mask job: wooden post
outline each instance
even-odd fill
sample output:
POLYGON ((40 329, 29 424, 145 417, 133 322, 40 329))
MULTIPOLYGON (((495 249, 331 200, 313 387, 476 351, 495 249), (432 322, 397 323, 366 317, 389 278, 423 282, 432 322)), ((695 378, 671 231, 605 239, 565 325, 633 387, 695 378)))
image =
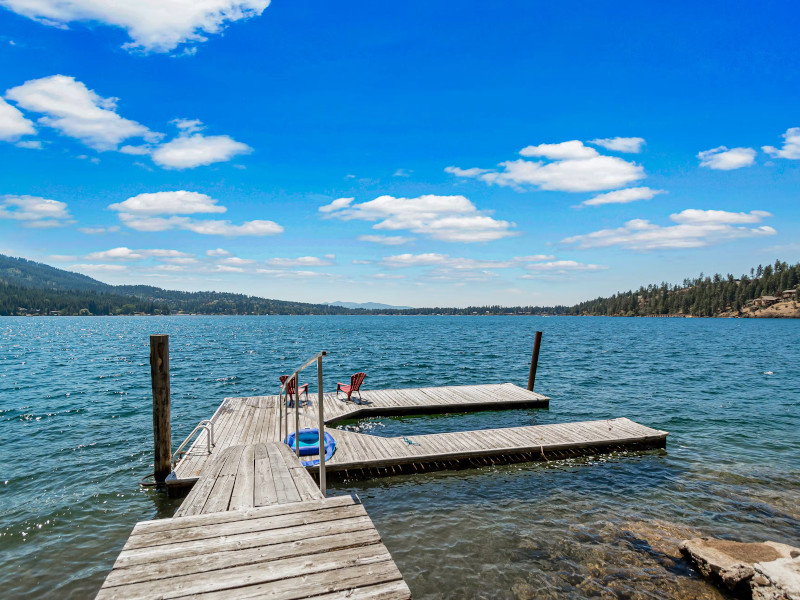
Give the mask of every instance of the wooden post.
POLYGON ((536 331, 534 344, 532 358, 530 367, 528 383, 527 387, 528 391, 533 391, 537 369, 540 346, 542 335, 542 331, 536 331))
POLYGON ((171 473, 171 446, 169 357, 168 334, 150 335, 150 358, 153 400, 154 459, 154 478, 157 484, 163 484, 166 478, 171 473))

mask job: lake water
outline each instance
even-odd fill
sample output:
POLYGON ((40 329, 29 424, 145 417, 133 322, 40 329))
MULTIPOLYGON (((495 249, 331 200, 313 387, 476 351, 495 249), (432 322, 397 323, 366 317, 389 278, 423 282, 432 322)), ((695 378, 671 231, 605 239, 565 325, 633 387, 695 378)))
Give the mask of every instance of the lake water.
POLYGON ((278 376, 324 348, 327 390, 359 369, 367 372, 366 389, 509 382, 525 386, 534 331, 544 331, 536 390, 551 397, 550 409, 368 420, 353 425, 378 435, 397 435, 622 417, 670 432, 666 450, 398 477, 333 485, 330 494, 358 493, 416 598, 722 598, 675 555, 678 540, 700 534, 752 541, 771 539, 800 546, 800 351, 800 320, 646 319, 507 317, 269 317, 0 318, 0 469, 0 587, 2 598, 82 598, 94 596, 136 521, 171 516, 180 501, 138 487, 139 478, 152 471, 152 421, 148 354, 150 333, 170 333, 174 446, 201 420, 210 416, 224 397, 276 393, 278 376))

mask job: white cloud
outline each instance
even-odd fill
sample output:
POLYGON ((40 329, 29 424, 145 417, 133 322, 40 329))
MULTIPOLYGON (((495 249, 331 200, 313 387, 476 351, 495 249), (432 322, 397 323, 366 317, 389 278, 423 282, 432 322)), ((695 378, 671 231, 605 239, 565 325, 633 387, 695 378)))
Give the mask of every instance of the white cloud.
POLYGON ((648 187, 635 187, 618 190, 598 195, 583 202, 582 205, 589 206, 596 206, 610 204, 624 204, 636 201, 652 199, 655 195, 666 193, 665 190, 654 190, 648 187))
POLYGON ((227 209, 223 206, 218 205, 216 200, 205 194, 182 190, 147 193, 143 193, 127 199, 123 202, 108 205, 111 210, 137 215, 159 215, 168 214, 181 215, 203 213, 224 213, 227 209))
POLYGON ((193 255, 180 251, 167 249, 145 249, 135 250, 125 247, 118 247, 109 250, 90 253, 84 257, 89 260, 140 260, 153 257, 174 259, 177 258, 192 258, 193 255))
POLYGON ((45 114, 37 120, 42 125, 54 128, 63 134, 74 138, 99 151, 114 150, 122 141, 132 137, 139 137, 153 142, 161 136, 136 122, 122 117, 116 112, 116 98, 103 98, 72 77, 61 75, 55 75, 30 81, 7 91, 6 97, 14 101, 21 107, 27 110, 45 114))
POLYGON ((748 224, 759 223, 765 218, 773 216, 770 212, 755 210, 748 213, 744 212, 732 212, 717 210, 710 210, 688 209, 679 213, 671 215, 671 219, 677 223, 692 224, 748 224))
POLYGON ((183 169, 197 167, 230 160, 236 156, 252 152, 252 148, 246 144, 236 141, 228 135, 206 136, 199 133, 188 135, 183 134, 162 145, 158 146, 152 153, 152 158, 155 163, 164 168, 183 169))
POLYGON ((613 138, 607 138, 590 140, 589 143, 600 146, 613 151, 628 153, 640 153, 645 143, 645 139, 638 137, 615 137, 613 138))
POLYGON ((129 268, 124 265, 114 264, 73 264, 68 268, 78 271, 101 272, 118 272, 125 271, 129 268))
POLYGON ((35 134, 35 129, 32 122, 24 117, 23 113, 0 97, 0 140, 9 141, 16 141, 20 136, 35 134))
POLYGON ((82 227, 77 229, 83 233, 93 235, 98 234, 111 233, 116 232, 120 230, 120 226, 112 226, 108 227, 82 227))
POLYGON ((38 150, 43 149, 43 145, 41 141, 35 140, 27 140, 25 141, 19 141, 14 144, 18 147, 28 149, 34 149, 38 150))
POLYGON ((729 149, 725 146, 721 146, 710 150, 699 152, 697 156, 700 160, 700 166, 716 170, 732 170, 753 165, 755 162, 756 151, 751 148, 735 148, 729 149))
POLYGON ((212 257, 220 257, 231 256, 231 252, 228 251, 221 248, 216 248, 218 249, 213 249, 206 251, 206 255, 212 257))
POLYGON ((293 258, 274 258, 266 260, 265 263, 272 266, 283 267, 311 267, 328 266, 334 264, 333 260, 335 256, 328 255, 329 257, 323 258, 308 256, 293 258))
POLYGON ((588 271, 607 270, 609 266, 594 264, 587 264, 578 262, 571 260, 561 260, 534 264, 525 267, 529 270, 536 271, 562 273, 573 271, 588 271))
POLYGON ((519 151, 519 155, 526 157, 542 157, 554 160, 575 160, 592 158, 600 155, 595 149, 585 146, 579 139, 565 142, 553 144, 541 144, 537 146, 528 146, 519 151))
POLYGON ((246 259, 234 256, 231 256, 219 259, 218 264, 223 264, 237 266, 242 266, 251 265, 256 263, 256 261, 252 259, 246 259))
POLYGON ((479 242, 496 240, 516 234, 510 229, 516 225, 512 223, 495 219, 487 215, 489 211, 479 211, 472 202, 463 196, 448 196, 424 195, 416 198, 398 198, 390 196, 381 196, 373 200, 358 204, 351 204, 352 199, 339 199, 329 205, 321 207, 320 210, 342 220, 351 220, 378 221, 372 228, 379 230, 406 230, 438 240, 461 242, 479 242))
POLYGON ((394 268, 430 267, 445 267, 455 270, 470 270, 503 269, 515 267, 522 267, 529 268, 531 263, 552 259, 553 255, 539 255, 515 257, 508 260, 478 259, 459 257, 453 257, 447 254, 433 253, 414 254, 406 253, 385 257, 380 261, 383 266, 394 268))
POLYGON ((296 270, 263 269, 262 269, 256 269, 256 272, 262 274, 278 278, 296 278, 300 279, 319 278, 330 278, 335 276, 332 274, 318 271, 296 270))
POLYGON ((640 166, 617 157, 599 155, 595 149, 586 146, 577 140, 555 144, 543 144, 524 148, 519 152, 524 156, 541 156, 552 162, 530 161, 519 159, 500 163, 501 170, 496 170, 476 168, 464 169, 452 166, 444 168, 446 172, 461 177, 476 178, 490 185, 510 186, 520 191, 527 187, 531 187, 543 190, 577 192, 598 191, 622 187, 645 177, 644 169, 640 166))
POLYGON ((47 25, 62 27, 71 22, 97 22, 126 29, 132 41, 122 46, 128 49, 161 52, 167 52, 176 48, 179 44, 205 41, 208 34, 220 34, 228 23, 261 15, 271 0, 200 0, 192 2, 184 0, 138 0, 126 2, 95 0, 0 0, 0 4, 19 14, 36 20, 47 25))
POLYGON ((777 232, 770 226, 749 227, 741 225, 759 223, 762 219, 771 215, 763 211, 753 211, 749 213, 736 213, 724 211, 709 211, 690 209, 669 216, 677 225, 660 226, 643 219, 630 220, 621 227, 613 229, 606 229, 583 235, 573 236, 561 241, 565 244, 573 244, 582 249, 616 246, 643 251, 661 249, 672 249, 695 248, 737 239, 773 235, 777 232))
POLYGON ((227 209, 223 206, 217 204, 217 200, 200 193, 180 190, 168 192, 143 193, 119 203, 111 204, 109 208, 116 211, 121 222, 128 227, 140 231, 157 232, 178 229, 186 230, 205 235, 240 236, 258 236, 275 235, 283 232, 283 227, 273 221, 261 220, 248 221, 238 225, 226 220, 194 219, 184 216, 177 216, 204 213, 224 213, 227 209))
POLYGON ((340 210, 349 206, 354 200, 354 198, 340 198, 331 202, 330 204, 319 207, 319 212, 328 213, 340 210))
MULTIPOLYGON (((187 219, 178 225, 179 228, 189 230, 199 234, 210 235, 219 235, 232 237, 239 236, 260 236, 277 235, 284 231, 283 227, 273 221, 261 220, 256 220, 244 222, 240 225, 235 225, 226 220, 191 220, 187 219)), ((171 219, 180 219, 178 216, 171 219)))
POLYGON ((357 238, 362 241, 381 244, 384 245, 402 245, 412 241, 416 238, 411 237, 397 236, 367 235, 362 235, 357 238))
POLYGON ((794 159, 800 159, 800 127, 789 128, 783 136, 785 141, 781 149, 771 146, 763 146, 762 149, 770 155, 777 158, 794 159))
POLYGON ((410 177, 414 170, 410 170, 402 168, 398 168, 394 173, 393 176, 396 177, 410 177))
POLYGON ((0 219, 9 219, 21 221, 24 226, 30 228, 47 228, 58 227, 74 223, 70 214, 66 203, 34 196, 24 195, 19 196, 11 195, 0 197, 0 219))

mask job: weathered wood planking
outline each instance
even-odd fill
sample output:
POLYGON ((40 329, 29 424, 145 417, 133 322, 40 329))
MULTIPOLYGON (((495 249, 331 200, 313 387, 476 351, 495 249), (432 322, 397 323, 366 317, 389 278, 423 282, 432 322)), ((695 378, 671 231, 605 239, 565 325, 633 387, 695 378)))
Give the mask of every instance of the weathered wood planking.
MULTIPOLYGON (((143 522, 137 524, 97 596, 98 600, 190 597, 228 599, 263 598, 287 600, 303 598, 374 598, 402 600, 410 598, 410 591, 362 506, 349 496, 262 507, 143 522)), ((229 460, 235 453, 226 454, 229 460)))
POLYGON ((209 462, 191 491, 176 512, 174 517, 182 517, 227 511, 242 510, 274 504, 284 504, 324 498, 308 472, 285 444, 277 442, 230 446, 222 451, 215 460, 209 462))
MULTIPOLYGON (((336 430, 337 451, 326 464, 327 472, 378 468, 412 464, 419 465, 439 464, 445 469, 448 462, 483 457, 508 457, 527 455, 546 460, 547 456, 565 452, 582 453, 620 448, 652 448, 665 446, 667 433, 638 424, 626 418, 599 421, 518 427, 388 438, 336 430)), ((311 466, 310 471, 314 472, 318 469, 311 466)))
MULTIPOLYGON (((540 394, 528 391, 510 383, 499 384, 363 391, 361 402, 346 402, 332 393, 324 394, 324 415, 327 425, 346 420, 376 416, 477 411, 549 406, 549 398, 540 394)), ((215 445, 210 456, 207 452, 205 438, 202 434, 175 468, 174 476, 167 482, 172 484, 193 483, 208 463, 227 447, 280 440, 278 432, 284 425, 279 422, 278 396, 257 396, 259 397, 226 398, 212 418, 215 429, 215 445)), ((318 424, 317 399, 309 396, 311 402, 300 409, 301 428, 307 427, 316 428, 318 424)), ((289 421, 289 430, 294 431, 294 415, 292 410, 289 421)))

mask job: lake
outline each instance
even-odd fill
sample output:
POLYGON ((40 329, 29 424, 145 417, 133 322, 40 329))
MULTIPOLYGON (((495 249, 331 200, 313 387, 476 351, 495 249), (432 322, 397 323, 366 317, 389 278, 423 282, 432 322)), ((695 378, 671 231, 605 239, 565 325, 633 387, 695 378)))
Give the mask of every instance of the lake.
POLYGON ((210 417, 224 397, 278 393, 278 375, 291 372, 310 355, 325 349, 325 391, 358 370, 367 371, 366 389, 511 382, 525 386, 535 330, 544 332, 535 390, 551 397, 550 408, 453 415, 371 419, 347 425, 377 435, 401 435, 623 417, 670 432, 667 449, 331 484, 329 494, 358 493, 416 598, 722 598, 675 555, 675 541, 698 534, 751 541, 770 539, 800 546, 800 358, 799 320, 653 319, 550 317, 434 317, 322 316, 39 318, 0 317, 0 417, 4 439, 0 451, 0 586, 4 598, 83 598, 95 595, 136 521, 170 516, 181 502, 138 487, 139 479, 152 471, 152 421, 148 335, 170 334, 173 447, 202 419, 210 417))

